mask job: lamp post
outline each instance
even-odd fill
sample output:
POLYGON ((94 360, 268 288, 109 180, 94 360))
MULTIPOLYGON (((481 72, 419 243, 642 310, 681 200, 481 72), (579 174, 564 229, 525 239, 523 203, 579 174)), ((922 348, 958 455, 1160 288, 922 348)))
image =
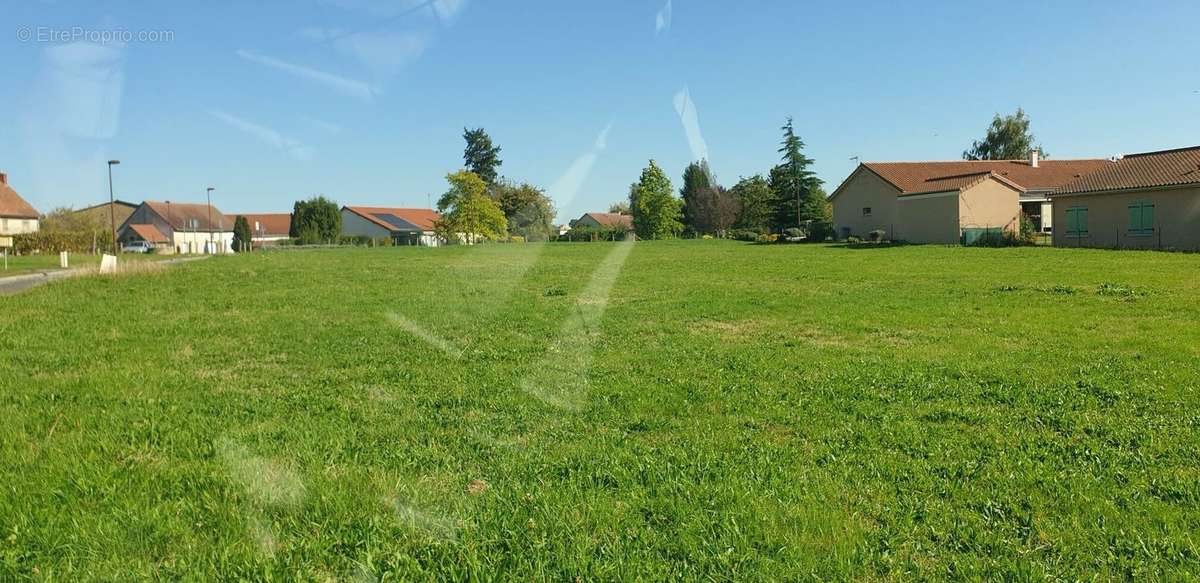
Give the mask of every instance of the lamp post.
POLYGON ((171 201, 165 201, 167 208, 167 216, 166 220, 168 229, 171 233, 170 237, 171 253, 174 254, 177 249, 175 243, 175 228, 172 221, 171 214, 171 201))
POLYGON ((209 246, 210 244, 209 252, 215 254, 216 250, 213 241, 213 228, 212 215, 211 194, 215 189, 212 187, 207 187, 206 192, 208 211, 208 219, 209 223, 208 228, 210 234, 209 239, 209 246))
POLYGON ((112 247, 113 255, 117 256, 117 246, 115 222, 115 201, 113 191, 112 170, 112 166, 120 164, 120 160, 110 160, 107 162, 108 168, 108 174, 110 190, 110 224, 112 240, 112 247))

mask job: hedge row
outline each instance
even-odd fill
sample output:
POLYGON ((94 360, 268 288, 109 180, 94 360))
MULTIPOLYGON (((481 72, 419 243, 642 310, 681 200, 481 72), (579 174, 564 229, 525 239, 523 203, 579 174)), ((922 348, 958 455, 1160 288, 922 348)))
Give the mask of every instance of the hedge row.
POLYGON ((13 252, 23 255, 38 253, 58 253, 64 251, 75 253, 92 253, 96 248, 103 249, 110 248, 112 239, 111 233, 104 231, 100 232, 82 231, 67 232, 57 231, 41 231, 34 233, 23 234, 13 236, 13 252))

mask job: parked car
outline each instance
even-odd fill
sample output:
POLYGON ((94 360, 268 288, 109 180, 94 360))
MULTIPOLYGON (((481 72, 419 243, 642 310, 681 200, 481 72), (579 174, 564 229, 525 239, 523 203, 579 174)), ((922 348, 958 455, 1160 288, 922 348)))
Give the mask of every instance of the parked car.
POLYGON ((152 253, 154 248, 152 244, 144 241, 136 241, 122 245, 121 250, 124 253, 152 253))

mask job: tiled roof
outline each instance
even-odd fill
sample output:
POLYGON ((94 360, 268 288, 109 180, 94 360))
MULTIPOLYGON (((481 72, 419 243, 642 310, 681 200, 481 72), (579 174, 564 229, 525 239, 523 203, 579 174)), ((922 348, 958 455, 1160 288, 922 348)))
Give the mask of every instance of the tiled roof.
POLYGON ((18 218, 27 219, 37 219, 40 213, 14 191, 5 181, 0 183, 0 217, 18 218))
POLYGON ((174 230, 181 231, 200 231, 204 232, 215 231, 233 231, 233 218, 226 216, 216 206, 211 207, 211 225, 209 221, 210 207, 206 204, 145 201, 143 204, 165 219, 174 230))
POLYGON ((430 209, 376 207, 346 206, 344 208, 369 220, 390 231, 408 231, 414 228, 423 231, 434 231, 434 222, 441 218, 440 214, 430 209))
POLYGON ((985 171, 975 173, 931 179, 922 183, 922 190, 914 192, 905 192, 899 196, 909 196, 919 194, 965 190, 988 179, 993 179, 1024 193, 1024 188, 1003 176, 992 172, 985 171))
POLYGON ((1102 167, 1109 162, 1103 159, 1083 159, 1079 160, 1041 160, 1036 168, 1027 160, 945 161, 913 162, 866 162, 862 165, 901 190, 902 194, 933 192, 937 185, 954 178, 985 173, 991 173, 1004 178, 1024 190, 1050 190, 1059 188, 1082 175, 1102 167))
POLYGON ((586 214, 580 218, 590 217, 604 228, 620 228, 633 229, 632 216, 618 213, 607 213, 591 212, 586 214))
POLYGON ((154 226, 147 224, 132 224, 127 226, 143 240, 152 243, 165 243, 170 240, 154 226))
MULTIPOLYGON (((256 214, 240 214, 246 218, 252 232, 252 236, 288 236, 290 231, 291 219, 291 213, 258 213, 256 214), (256 229, 256 222, 260 228, 256 229)), ((235 219, 240 215, 234 215, 235 219)))
POLYGON ((1068 183, 1054 195, 1077 194, 1192 184, 1200 184, 1200 146, 1128 155, 1113 161, 1108 161, 1100 168, 1068 183))

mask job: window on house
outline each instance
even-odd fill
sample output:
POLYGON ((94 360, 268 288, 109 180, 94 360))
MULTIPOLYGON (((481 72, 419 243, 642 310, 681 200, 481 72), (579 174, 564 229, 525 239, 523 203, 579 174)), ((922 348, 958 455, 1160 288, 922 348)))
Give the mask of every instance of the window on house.
POLYGON ((1146 201, 1137 201, 1128 205, 1129 215, 1129 234, 1137 236, 1150 235, 1154 234, 1154 224, 1155 220, 1154 215, 1155 207, 1153 203, 1146 201))
POLYGON ((1066 220, 1067 224, 1066 233, 1068 237, 1080 237, 1088 235, 1088 208, 1081 206, 1066 208, 1066 220))
POLYGON ((862 210, 862 216, 865 217, 870 217, 872 214, 872 208, 870 207, 863 207, 862 210))
POLYGON ((3 232, 8 232, 9 230, 9 219, 5 218, 3 221, 2 228, 3 232))

